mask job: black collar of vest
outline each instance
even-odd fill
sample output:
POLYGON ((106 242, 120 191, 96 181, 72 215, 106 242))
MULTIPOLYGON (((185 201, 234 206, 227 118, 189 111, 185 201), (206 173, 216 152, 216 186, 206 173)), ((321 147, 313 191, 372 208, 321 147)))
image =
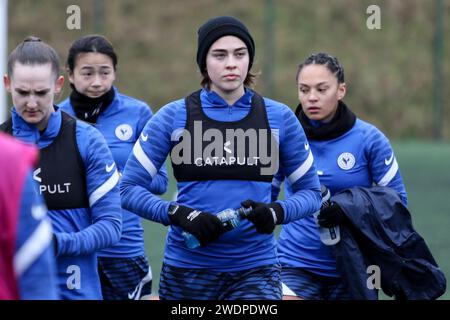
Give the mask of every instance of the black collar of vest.
POLYGON ((306 135, 309 140, 316 140, 320 141, 331 140, 341 136, 347 132, 352 129, 356 121, 356 115, 348 108, 344 102, 340 100, 338 103, 336 114, 330 122, 322 124, 319 126, 315 126, 311 124, 311 120, 305 115, 302 109, 302 105, 299 104, 295 112, 295 113, 301 124, 304 130, 306 135))
MULTIPOLYGON (((264 102, 262 97, 254 91, 251 100, 251 106, 249 112, 242 119, 234 121, 229 121, 217 120, 212 118, 207 115, 203 109, 201 102, 201 95, 202 89, 194 92, 190 95, 185 98, 185 103, 187 108, 196 108, 198 113, 202 116, 204 121, 208 121, 212 123, 221 124, 226 123, 231 124, 235 123, 236 124, 246 121, 250 118, 253 117, 255 112, 258 112, 258 110, 254 110, 262 106, 264 106, 264 102), (254 107, 257 106, 257 108, 254 107)), ((187 110, 188 119, 187 120, 188 122, 192 110, 187 110)))

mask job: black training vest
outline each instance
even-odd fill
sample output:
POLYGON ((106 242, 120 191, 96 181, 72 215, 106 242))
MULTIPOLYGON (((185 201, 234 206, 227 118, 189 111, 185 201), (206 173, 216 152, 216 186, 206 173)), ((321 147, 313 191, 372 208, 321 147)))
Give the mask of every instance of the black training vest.
POLYGON ((213 180, 241 180, 271 182, 278 166, 278 147, 271 133, 263 98, 255 92, 253 96, 249 113, 242 120, 231 122, 220 121, 209 118, 202 109, 199 91, 193 93, 185 99, 187 113, 186 126, 180 138, 171 149, 171 158, 174 175, 178 182, 213 180))
MULTIPOLYGON (((39 189, 41 194, 44 196, 46 204, 49 210, 81 208, 89 207, 89 202, 86 187, 86 171, 77 145, 76 136, 76 119, 61 111, 62 118, 62 122, 60 131, 51 144, 40 150, 40 155, 39 162, 36 169, 33 174, 33 178, 40 184, 39 189)), ((9 119, 0 126, 0 131, 12 134, 12 119, 9 119)))

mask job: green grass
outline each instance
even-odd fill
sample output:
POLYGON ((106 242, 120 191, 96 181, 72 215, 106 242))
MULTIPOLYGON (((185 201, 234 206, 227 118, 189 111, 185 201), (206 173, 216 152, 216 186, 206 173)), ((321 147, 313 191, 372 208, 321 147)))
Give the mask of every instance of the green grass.
MULTIPOLYGON (((407 189, 409 202, 408 206, 412 216, 415 229, 420 233, 427 243, 437 262, 444 272, 447 278, 450 279, 450 260, 449 256, 450 238, 448 231, 450 224, 450 145, 442 143, 418 142, 399 142, 393 144, 404 181, 407 189)), ((153 272, 153 291, 157 293, 165 240, 167 228, 154 222, 144 221, 146 249, 153 272)), ((175 192, 175 183, 172 175, 168 192, 164 195, 164 199, 171 199, 175 192)), ((448 290, 440 299, 450 300, 450 293, 448 290)), ((382 294, 380 299, 391 299, 382 294)), ((168 170, 171 176, 170 164, 168 170)))
MULTIPOLYGON (((408 194, 409 207, 413 220, 414 227, 425 240, 429 247, 436 261, 444 272, 447 279, 450 279, 450 259, 449 255, 450 241, 448 230, 450 226, 450 145, 442 143, 408 142, 410 143, 400 143, 394 144, 399 164, 408 194)), ((450 300, 450 293, 448 289, 441 299, 450 300)))

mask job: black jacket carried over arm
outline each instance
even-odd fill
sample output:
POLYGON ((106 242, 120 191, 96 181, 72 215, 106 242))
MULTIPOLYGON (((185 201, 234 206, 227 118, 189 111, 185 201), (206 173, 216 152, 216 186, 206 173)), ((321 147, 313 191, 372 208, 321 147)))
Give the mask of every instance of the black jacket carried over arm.
POLYGON ((371 265, 375 265, 379 267, 381 278, 381 288, 388 296, 393 296, 397 299, 436 299, 444 293, 446 288, 446 280, 442 271, 437 265, 423 238, 414 230, 409 211, 402 203, 396 191, 387 187, 374 187, 368 188, 357 187, 344 190, 331 199, 339 204, 346 216, 345 222, 340 225, 341 241, 332 247, 336 257, 338 269, 342 275, 354 299, 377 299, 377 291, 368 287, 368 279, 373 274, 366 269, 371 265))

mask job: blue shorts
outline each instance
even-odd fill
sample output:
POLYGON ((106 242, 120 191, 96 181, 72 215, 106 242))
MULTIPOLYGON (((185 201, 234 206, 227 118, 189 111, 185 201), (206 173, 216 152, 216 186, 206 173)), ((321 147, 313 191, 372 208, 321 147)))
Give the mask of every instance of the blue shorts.
POLYGON ((100 279, 103 297, 104 300, 138 300, 143 296, 152 294, 152 274, 146 256, 142 255, 137 257, 127 258, 116 258, 98 257, 98 268, 100 279))
POLYGON ((174 267, 163 264, 161 273, 159 295, 161 300, 182 300, 186 299, 193 300, 281 300, 280 265, 274 265, 265 266, 234 272, 217 272, 206 269, 191 269, 174 267))
POLYGON ((282 266, 281 276, 283 295, 294 296, 307 300, 350 300, 351 296, 347 289, 346 285, 341 277, 329 277, 313 273, 302 268, 282 266))

